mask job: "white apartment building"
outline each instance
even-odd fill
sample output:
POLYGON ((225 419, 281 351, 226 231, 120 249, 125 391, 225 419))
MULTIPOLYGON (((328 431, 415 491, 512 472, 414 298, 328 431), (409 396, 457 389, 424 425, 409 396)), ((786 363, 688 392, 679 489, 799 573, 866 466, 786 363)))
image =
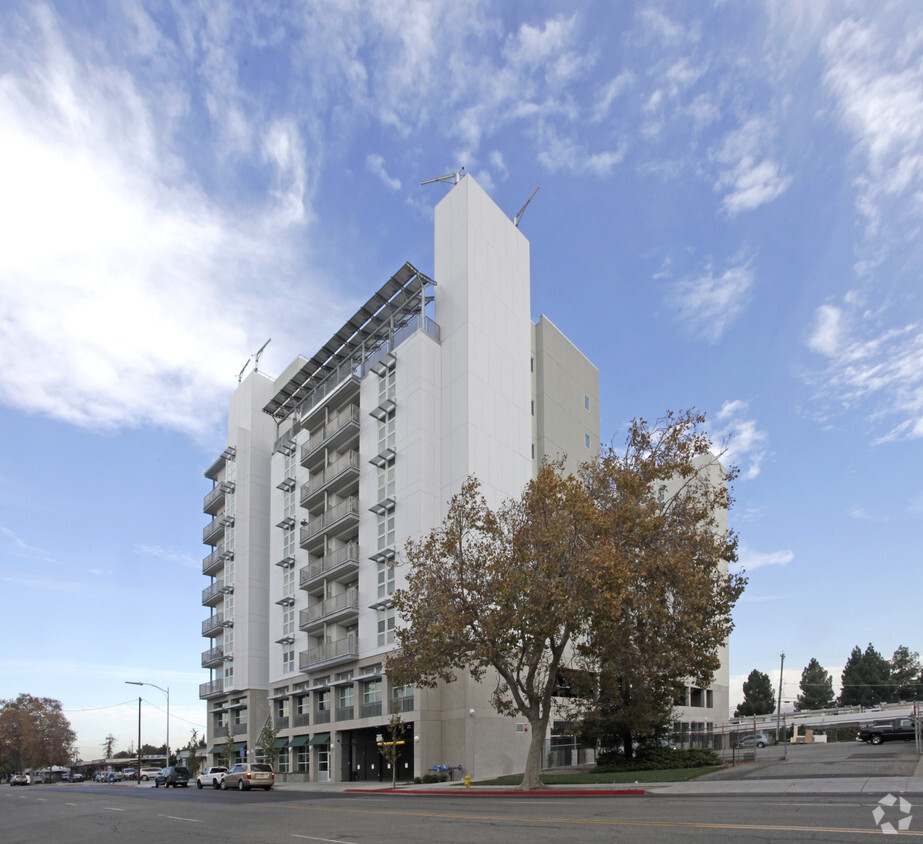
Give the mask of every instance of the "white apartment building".
POLYGON ((254 370, 242 381, 230 399, 227 447, 205 474, 214 484, 203 505, 211 520, 202 538, 212 549, 202 564, 210 581, 201 598, 209 613, 201 628, 210 645, 201 658, 211 677, 199 690, 208 707, 208 749, 221 755, 230 729, 238 753, 252 758, 267 717, 278 727, 278 772, 314 781, 391 780, 377 743, 394 711, 409 725, 397 770, 401 780, 423 774, 436 765, 458 766, 478 778, 523 770, 529 735, 523 723, 497 714, 489 705, 490 688, 465 679, 432 690, 394 687, 383 672, 384 657, 394 647, 395 613, 389 598, 403 576, 395 561, 407 538, 416 538, 441 522, 449 500, 469 475, 477 475, 490 505, 519 494, 544 456, 566 455, 570 469, 599 451, 599 372, 547 318, 531 323, 529 243, 471 176, 465 176, 436 206, 433 278, 405 263, 311 359, 299 357, 276 379, 254 370))

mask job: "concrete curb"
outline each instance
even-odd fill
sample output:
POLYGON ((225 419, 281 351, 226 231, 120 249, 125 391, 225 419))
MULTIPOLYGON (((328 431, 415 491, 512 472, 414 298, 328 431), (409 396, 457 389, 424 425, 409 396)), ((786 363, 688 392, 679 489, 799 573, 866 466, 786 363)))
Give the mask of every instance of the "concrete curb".
POLYGON ((504 789, 491 790, 487 789, 406 789, 345 789, 346 793, 379 794, 389 794, 397 796, 415 796, 422 795, 433 796, 470 797, 474 796, 485 797, 589 797, 612 796, 643 796, 646 792, 642 789, 565 789, 552 787, 547 789, 524 791, 504 789))

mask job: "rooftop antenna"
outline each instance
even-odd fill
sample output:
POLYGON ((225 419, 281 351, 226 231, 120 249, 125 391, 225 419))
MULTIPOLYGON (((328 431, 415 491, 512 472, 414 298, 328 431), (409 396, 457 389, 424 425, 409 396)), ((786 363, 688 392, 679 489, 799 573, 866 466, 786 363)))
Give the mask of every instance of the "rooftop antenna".
POLYGON ((248 357, 238 376, 238 383, 241 383, 243 375, 245 371, 249 365, 253 357, 248 357))
POLYGON ((263 352, 268 345, 271 341, 270 337, 260 348, 254 355, 254 372, 258 371, 259 360, 263 352))
POLYGON ((513 218, 513 223, 516 228, 518 228, 522 217, 527 207, 541 186, 539 184, 513 218))
POLYGON ((442 176, 425 180, 420 184, 423 185, 438 182, 450 182, 455 185, 457 185, 463 175, 465 169, 463 165, 460 170, 454 173, 450 173, 442 176))

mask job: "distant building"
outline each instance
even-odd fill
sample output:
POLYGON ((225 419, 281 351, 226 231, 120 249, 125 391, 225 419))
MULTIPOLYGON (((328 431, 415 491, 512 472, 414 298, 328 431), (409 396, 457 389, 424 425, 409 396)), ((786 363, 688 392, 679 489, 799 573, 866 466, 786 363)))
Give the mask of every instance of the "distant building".
POLYGON ((210 581, 201 598, 210 611, 201 629, 212 645, 201 656, 211 678, 199 690, 208 707, 208 751, 215 762, 224 752, 229 732, 237 755, 253 754, 267 718, 277 726, 277 771, 324 781, 391 779, 376 744, 395 710, 411 725, 397 771, 402 780, 442 764, 464 767, 466 773, 483 777, 522 769, 529 740, 522 723, 494 712, 489 703, 491 689, 464 679, 434 690, 394 687, 382 672, 384 657, 393 649, 396 620, 390 597, 402 575, 392 562, 407 538, 418 537, 442 521, 448 501, 470 474, 477 475, 490 505, 519 494, 544 456, 566 455, 570 470, 599 451, 599 371, 547 318, 531 323, 529 242, 470 176, 466 175, 436 206, 434 279, 405 263, 310 360, 299 356, 277 379, 251 371, 230 398, 227 447, 205 473, 214 484, 203 505, 212 519, 202 536, 211 549, 202 566, 210 581))

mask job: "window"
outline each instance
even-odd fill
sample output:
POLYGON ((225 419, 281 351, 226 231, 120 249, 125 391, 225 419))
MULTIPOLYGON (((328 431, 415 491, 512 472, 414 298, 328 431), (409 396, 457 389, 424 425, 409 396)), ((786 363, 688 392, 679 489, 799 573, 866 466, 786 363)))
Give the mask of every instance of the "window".
POLYGON ((283 512, 284 518, 294 518, 296 511, 296 493, 294 488, 284 491, 283 512))
POLYGON ((248 710, 245 708, 242 708, 234 710, 234 714, 233 723, 236 725, 246 725, 248 722, 248 710))
POLYGON ((278 751, 277 762, 277 768, 279 773, 287 773, 289 770, 289 761, 290 757, 288 748, 283 748, 278 751))
POLYGON ((282 629, 283 635, 292 635, 294 632, 294 617, 295 613, 294 606, 283 607, 283 618, 282 629))
POLYGON ((294 557, 295 541, 295 532, 294 527, 283 531, 283 557, 294 557))
POLYGON ((380 678, 363 683, 363 705, 382 702, 382 680, 380 678))
POLYGON ((215 718, 215 724, 216 730, 224 731, 229 723, 228 718, 228 714, 225 710, 221 712, 216 713, 215 718))
POLYGON ((394 643, 395 619, 395 611, 393 607, 388 609, 379 611, 378 630, 378 645, 382 646, 394 643))
MULTIPOLYGON (((283 597, 289 597, 294 595, 295 589, 295 574, 294 565, 283 569, 283 587, 282 591, 283 597)), ((284 632, 291 632, 290 629, 284 632)))
POLYGON ((395 541, 395 507, 391 506, 378 516, 378 550, 383 550, 394 545, 395 541))
POLYGON ((394 593, 395 586, 395 569, 393 561, 383 561, 377 563, 378 571, 378 598, 383 598, 394 593))
POLYGON ((706 690, 706 702, 705 704, 706 708, 714 708, 713 694, 713 690, 709 689, 710 690, 706 690))
POLYGON ((584 406, 586 411, 590 411, 590 399, 588 395, 584 395, 584 406))
POLYGON ((589 434, 585 434, 585 446, 588 450, 590 447, 590 436, 589 434))
POLYGON ((534 418, 535 414, 535 403, 533 399, 531 402, 531 414, 534 418))
POLYGON ((291 643, 283 646, 282 653, 282 671, 285 673, 294 671, 294 647, 291 643))
POLYGON ((387 449, 395 447, 396 439, 396 427, 395 418, 396 414, 393 408, 379 422, 379 440, 378 444, 379 448, 379 455, 387 449))
POLYGON ((394 399, 396 392, 396 369, 393 367, 379 377, 379 402, 382 403, 388 399, 394 399))
POLYGON ((534 460, 536 451, 535 449, 535 445, 536 444, 532 443, 531 450, 532 459, 534 460))
POLYGON ((330 708, 330 694, 329 690, 320 690, 315 693, 317 704, 317 712, 327 712, 330 708))
POLYGON ((378 471, 378 501, 394 496, 395 488, 395 458, 391 457, 378 471))
POLYGON ((297 748, 297 753, 295 763, 297 772, 309 772, 309 767, 310 747, 305 745, 297 748))
POLYGON ((290 706, 288 698, 284 698, 275 701, 276 707, 276 718, 285 718, 289 717, 290 706))
POLYGON ((354 689, 352 683, 339 687, 337 693, 337 705, 338 709, 352 708, 354 700, 354 689))
POLYGON ((309 704, 310 702, 309 695, 304 694, 296 696, 295 701, 295 711, 296 715, 304 715, 310 713, 309 704))

